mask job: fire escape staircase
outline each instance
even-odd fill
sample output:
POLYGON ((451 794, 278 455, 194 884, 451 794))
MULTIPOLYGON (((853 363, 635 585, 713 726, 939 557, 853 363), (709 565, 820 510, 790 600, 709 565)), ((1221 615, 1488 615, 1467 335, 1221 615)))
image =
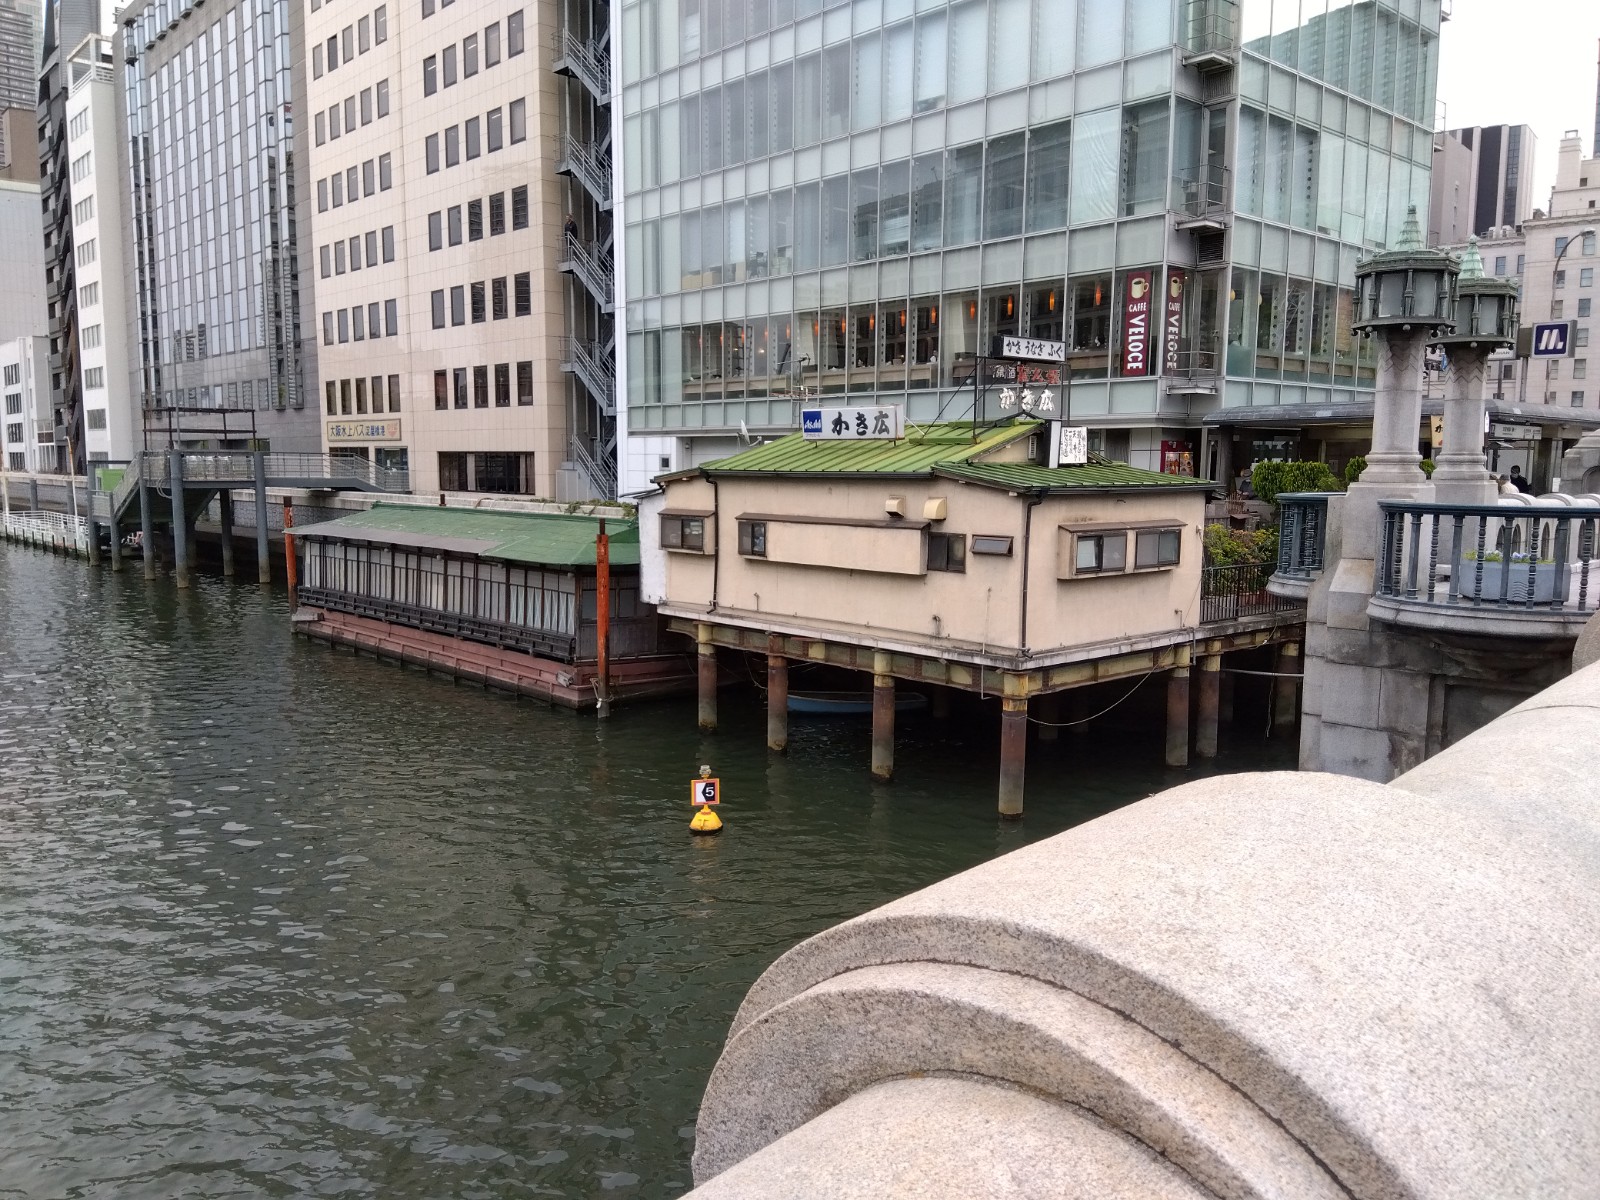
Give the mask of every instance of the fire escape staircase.
POLYGON ((586 244, 574 234, 568 233, 565 240, 565 255, 559 266, 560 270, 573 274, 581 281, 602 311, 609 313, 614 311, 614 282, 609 243, 586 244))

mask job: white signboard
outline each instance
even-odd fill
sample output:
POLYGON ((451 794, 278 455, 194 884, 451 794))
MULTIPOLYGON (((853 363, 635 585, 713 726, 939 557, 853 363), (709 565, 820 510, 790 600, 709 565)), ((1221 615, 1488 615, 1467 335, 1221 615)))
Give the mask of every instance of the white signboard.
POLYGON ((1030 360, 1064 362, 1066 355, 1065 343, 1060 342, 1010 336, 1005 336, 1000 339, 1001 343, 999 357, 1030 360))
POLYGON ((1084 465, 1088 464, 1088 429, 1084 427, 1055 424, 1052 428, 1051 464, 1056 467, 1084 465))
POLYGON ((904 408, 898 405, 833 407, 802 409, 802 433, 805 440, 896 440, 904 437, 904 408))
POLYGON ((1055 420, 1059 414, 1059 397, 1055 391, 1047 387, 1025 387, 1020 389, 1013 387, 1004 387, 999 394, 999 409, 1006 414, 1019 412, 1044 419, 1055 420))

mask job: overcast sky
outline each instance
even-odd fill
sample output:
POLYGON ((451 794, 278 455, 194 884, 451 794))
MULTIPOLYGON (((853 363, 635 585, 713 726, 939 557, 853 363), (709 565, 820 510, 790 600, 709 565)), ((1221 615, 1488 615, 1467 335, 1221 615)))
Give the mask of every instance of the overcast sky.
POLYGON ((1576 127, 1583 139, 1585 157, 1593 153, 1597 74, 1600 57, 1600 0, 1453 0, 1454 17, 1443 25, 1438 92, 1447 128, 1501 124, 1530 124, 1537 137, 1533 207, 1546 208, 1555 176, 1558 145, 1563 132, 1576 127))

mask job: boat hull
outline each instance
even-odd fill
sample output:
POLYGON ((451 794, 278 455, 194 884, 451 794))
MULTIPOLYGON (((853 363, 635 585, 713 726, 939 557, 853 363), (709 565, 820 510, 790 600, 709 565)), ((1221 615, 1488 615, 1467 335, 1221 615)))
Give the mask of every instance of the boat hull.
MULTIPOLYGON (((788 712, 792 714, 818 716, 848 716, 871 715, 874 701, 870 692, 791 692, 788 696, 788 712)), ((897 713, 918 711, 927 707, 927 697, 919 693, 896 693, 895 709, 897 713)))

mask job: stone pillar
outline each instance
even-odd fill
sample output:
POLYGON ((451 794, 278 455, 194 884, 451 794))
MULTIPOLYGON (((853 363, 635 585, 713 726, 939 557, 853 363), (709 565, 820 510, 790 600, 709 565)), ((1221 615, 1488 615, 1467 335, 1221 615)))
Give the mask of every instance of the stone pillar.
POLYGON ((1038 739, 1042 742, 1057 742, 1060 732, 1060 693, 1048 693, 1038 697, 1038 739))
POLYGON ((174 562, 176 581, 179 588, 190 587, 188 529, 183 482, 183 452, 175 449, 169 452, 169 483, 172 512, 172 529, 174 548, 174 562))
POLYGON ((121 542, 122 535, 120 525, 114 515, 108 521, 109 548, 110 564, 113 572, 121 572, 124 568, 124 558, 121 542))
POLYGON ((29 507, 29 511, 36 512, 40 510, 38 483, 36 478, 30 477, 28 481, 29 507))
POLYGON ((1197 703, 1197 716, 1194 746, 1195 754, 1201 758, 1214 758, 1218 750, 1218 729, 1220 704, 1221 654, 1207 654, 1200 657, 1197 703))
POLYGON ((789 682, 788 661, 780 652, 783 639, 778 635, 769 635, 769 644, 767 670, 767 749, 780 753, 786 752, 788 735, 787 707, 789 682))
MULTIPOLYGON (((100 552, 98 538, 98 528, 92 510, 86 506, 80 512, 84 513, 86 520, 87 546, 87 556, 91 565, 100 565, 100 552)), ((86 493, 85 500, 90 501, 93 497, 86 493)), ((75 488, 75 485, 69 483, 69 487, 75 488)))
POLYGON ((1451 344, 1448 349, 1449 376, 1443 421, 1443 446, 1435 461, 1437 465, 1432 480, 1435 501, 1452 504, 1494 504, 1498 495, 1498 488, 1487 467, 1484 453, 1485 391, 1487 382, 1489 345, 1451 344))
POLYGON ((1293 728, 1298 716, 1299 678, 1302 667, 1302 662, 1299 643, 1291 642, 1283 645, 1278 652, 1276 670, 1278 674, 1274 681, 1272 696, 1272 721, 1274 728, 1293 728))
POLYGON ((258 582, 268 585, 271 581, 271 572, 266 479, 264 453, 258 451, 253 457, 257 555, 258 559, 258 582))
POLYGON ((1028 698, 1024 696, 1004 696, 1002 700, 1001 727, 1001 754, 998 801, 998 811, 1002 818, 1018 818, 1023 814, 1028 715, 1028 698))
POLYGON ((893 775, 895 709, 895 680, 889 673, 890 657, 888 653, 877 650, 874 654, 872 706, 871 775, 882 783, 891 780, 893 775))
POLYGON ((233 499, 230 491, 224 490, 219 493, 219 505, 222 563, 223 576, 232 578, 235 573, 235 557, 233 540, 234 526, 233 499))
MULTIPOLYGON (((1381 523, 1378 502, 1385 499, 1414 499, 1424 490, 1427 481, 1420 468, 1419 443, 1427 330, 1420 325, 1407 329, 1388 327, 1376 336, 1378 359, 1372 445, 1360 480, 1350 485, 1343 500, 1343 559, 1369 561, 1375 560, 1381 523)), ((1370 571, 1366 591, 1371 594, 1370 571)))
POLYGON ((718 670, 715 647, 711 639, 711 626, 706 622, 697 623, 698 707, 698 728, 703 733, 715 732, 717 728, 717 700, 718 670))
POLYGON ((1178 647, 1176 664, 1169 677, 1167 700, 1167 718, 1165 759, 1166 765, 1174 767, 1188 766, 1189 760, 1190 674, 1191 653, 1188 646, 1178 647))
POLYGON ((139 493, 142 553, 144 577, 147 581, 156 578, 154 539, 150 489, 144 472, 145 460, 141 457, 137 464, 137 468, 140 472, 138 484, 139 493))

